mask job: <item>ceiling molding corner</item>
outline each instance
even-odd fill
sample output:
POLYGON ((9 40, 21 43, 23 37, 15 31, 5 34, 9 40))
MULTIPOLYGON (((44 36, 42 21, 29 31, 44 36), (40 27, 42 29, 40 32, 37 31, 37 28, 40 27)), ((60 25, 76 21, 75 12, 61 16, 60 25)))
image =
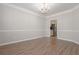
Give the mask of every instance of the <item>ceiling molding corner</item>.
POLYGON ((27 9, 21 8, 23 7, 18 7, 18 6, 11 4, 6 4, 8 3, 2 5, 7 5, 8 6, 19 10, 25 12, 33 15, 40 16, 42 15, 43 16, 42 14, 39 14, 27 9))
POLYGON ((65 10, 65 11, 54 14, 53 14, 49 16, 47 16, 47 18, 51 18, 54 17, 67 13, 71 12, 79 8, 79 5, 76 6, 71 9, 65 10))

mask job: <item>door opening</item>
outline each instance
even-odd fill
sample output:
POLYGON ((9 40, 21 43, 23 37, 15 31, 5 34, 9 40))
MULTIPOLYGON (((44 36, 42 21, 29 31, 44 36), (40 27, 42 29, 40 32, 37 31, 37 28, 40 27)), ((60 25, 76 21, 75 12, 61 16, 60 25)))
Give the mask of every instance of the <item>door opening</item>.
POLYGON ((50 36, 53 37, 57 37, 57 20, 51 20, 50 23, 50 36))

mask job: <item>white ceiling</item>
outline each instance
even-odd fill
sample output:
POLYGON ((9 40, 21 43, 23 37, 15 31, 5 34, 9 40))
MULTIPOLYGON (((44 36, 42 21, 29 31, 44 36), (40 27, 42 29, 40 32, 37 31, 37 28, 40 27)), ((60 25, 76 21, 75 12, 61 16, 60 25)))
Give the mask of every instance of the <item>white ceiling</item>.
MULTIPOLYGON (((78 5, 79 5, 78 3, 49 3, 49 5, 51 5, 47 15, 55 14, 61 12, 66 11, 64 10, 68 10, 78 5)), ((41 13, 37 7, 35 6, 40 4, 38 3, 10 3, 17 6, 23 8, 33 11, 39 13, 41 13)))

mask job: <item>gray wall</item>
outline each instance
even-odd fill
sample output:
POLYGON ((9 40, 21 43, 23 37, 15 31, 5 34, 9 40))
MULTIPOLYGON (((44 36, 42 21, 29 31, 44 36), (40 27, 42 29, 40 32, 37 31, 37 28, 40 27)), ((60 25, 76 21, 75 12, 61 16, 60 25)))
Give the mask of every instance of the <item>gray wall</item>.
POLYGON ((22 11, 15 8, 13 8, 9 6, 0 4, 0 44, 2 44, 12 42, 26 39, 27 40, 31 38, 34 38, 41 37, 45 36, 45 18, 41 16, 35 15, 34 16, 32 12, 32 14, 28 12, 22 12, 22 11))
POLYGON ((79 44, 79 8, 76 9, 71 12, 66 13, 58 15, 59 16, 52 17, 55 18, 57 19, 57 29, 58 33, 57 31, 58 35, 58 38, 61 39, 67 40, 75 42, 79 44))

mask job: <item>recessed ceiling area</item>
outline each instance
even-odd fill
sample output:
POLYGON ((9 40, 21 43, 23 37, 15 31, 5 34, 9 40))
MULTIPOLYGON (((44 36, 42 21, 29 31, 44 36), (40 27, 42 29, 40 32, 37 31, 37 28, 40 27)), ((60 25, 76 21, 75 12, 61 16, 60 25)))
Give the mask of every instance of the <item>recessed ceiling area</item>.
MULTIPOLYGON (((49 6, 47 7, 51 7, 50 8, 47 13, 47 15, 55 14, 61 12, 71 9, 78 5, 79 5, 78 3, 48 3, 49 6)), ((37 13, 41 13, 38 7, 40 6, 37 6, 41 3, 12 3, 10 4, 15 5, 22 8, 30 10, 37 13)))

